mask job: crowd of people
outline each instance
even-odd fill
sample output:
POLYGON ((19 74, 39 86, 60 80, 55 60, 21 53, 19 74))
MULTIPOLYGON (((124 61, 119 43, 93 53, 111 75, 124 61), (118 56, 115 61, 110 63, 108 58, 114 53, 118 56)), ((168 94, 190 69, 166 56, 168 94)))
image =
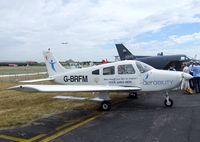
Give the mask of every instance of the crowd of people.
POLYGON ((190 63, 186 64, 188 63, 183 64, 183 72, 191 74, 193 77, 193 79, 190 79, 188 83, 188 81, 181 84, 183 85, 181 87, 185 92, 186 93, 192 94, 193 92, 196 93, 200 93, 200 65, 199 63, 191 62, 193 63, 190 63))

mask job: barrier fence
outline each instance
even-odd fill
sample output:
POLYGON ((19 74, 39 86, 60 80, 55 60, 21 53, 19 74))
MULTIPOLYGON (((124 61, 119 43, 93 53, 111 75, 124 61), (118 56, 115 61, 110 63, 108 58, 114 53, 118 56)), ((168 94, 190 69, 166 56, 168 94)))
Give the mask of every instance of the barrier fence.
POLYGON ((13 74, 0 74, 0 81, 1 83, 6 82, 16 82, 20 81, 31 80, 45 78, 48 76, 46 72, 39 72, 35 73, 31 73, 15 74, 11 73, 13 74))

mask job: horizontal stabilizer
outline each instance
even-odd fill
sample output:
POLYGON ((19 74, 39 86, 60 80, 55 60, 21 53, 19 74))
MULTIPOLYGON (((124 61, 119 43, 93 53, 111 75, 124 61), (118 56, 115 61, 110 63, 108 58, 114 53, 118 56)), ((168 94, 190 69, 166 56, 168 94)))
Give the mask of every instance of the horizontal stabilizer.
POLYGON ((142 89, 138 87, 130 87, 116 86, 98 85, 18 85, 20 86, 15 86, 7 89, 9 89, 22 91, 26 91, 43 92, 95 92, 112 91, 114 92, 119 91, 138 91, 142 89))
POLYGON ((92 98, 81 97, 67 96, 56 96, 52 98, 56 99, 67 100, 85 100, 94 101, 101 102, 105 100, 98 97, 92 98))
POLYGON ((51 81, 55 79, 51 77, 50 78, 38 79, 32 80, 20 81, 22 83, 31 83, 38 82, 47 81, 51 81))

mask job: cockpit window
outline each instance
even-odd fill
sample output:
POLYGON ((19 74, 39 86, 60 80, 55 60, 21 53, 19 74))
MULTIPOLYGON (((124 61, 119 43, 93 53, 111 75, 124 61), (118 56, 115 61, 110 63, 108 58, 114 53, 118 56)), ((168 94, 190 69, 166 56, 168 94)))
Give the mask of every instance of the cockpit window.
POLYGON ((131 64, 127 64, 125 65, 119 65, 117 69, 118 69, 118 74, 135 74, 135 71, 132 65, 131 64))
POLYGON ((186 56, 186 60, 189 61, 191 59, 187 57, 186 56))
POLYGON ((154 68, 144 63, 137 61, 136 60, 136 65, 138 69, 141 73, 144 73, 154 68))
POLYGON ((180 61, 189 61, 192 60, 188 57, 184 55, 180 57, 180 61))
POLYGON ((182 55, 180 60, 182 61, 186 60, 186 57, 183 56, 182 55))

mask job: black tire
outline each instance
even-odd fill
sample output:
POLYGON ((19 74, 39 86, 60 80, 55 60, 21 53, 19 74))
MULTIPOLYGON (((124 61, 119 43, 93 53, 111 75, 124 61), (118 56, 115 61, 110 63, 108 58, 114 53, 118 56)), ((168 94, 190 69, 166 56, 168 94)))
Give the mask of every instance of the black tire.
POLYGON ((169 102, 167 104, 167 99, 164 100, 164 103, 166 107, 172 107, 173 105, 173 100, 169 98, 169 102))
POLYGON ((131 92, 130 91, 129 96, 128 98, 137 99, 138 97, 138 96, 137 92, 131 92))
POLYGON ((110 101, 103 101, 101 104, 101 110, 104 111, 109 111, 111 109, 111 105, 110 101))

